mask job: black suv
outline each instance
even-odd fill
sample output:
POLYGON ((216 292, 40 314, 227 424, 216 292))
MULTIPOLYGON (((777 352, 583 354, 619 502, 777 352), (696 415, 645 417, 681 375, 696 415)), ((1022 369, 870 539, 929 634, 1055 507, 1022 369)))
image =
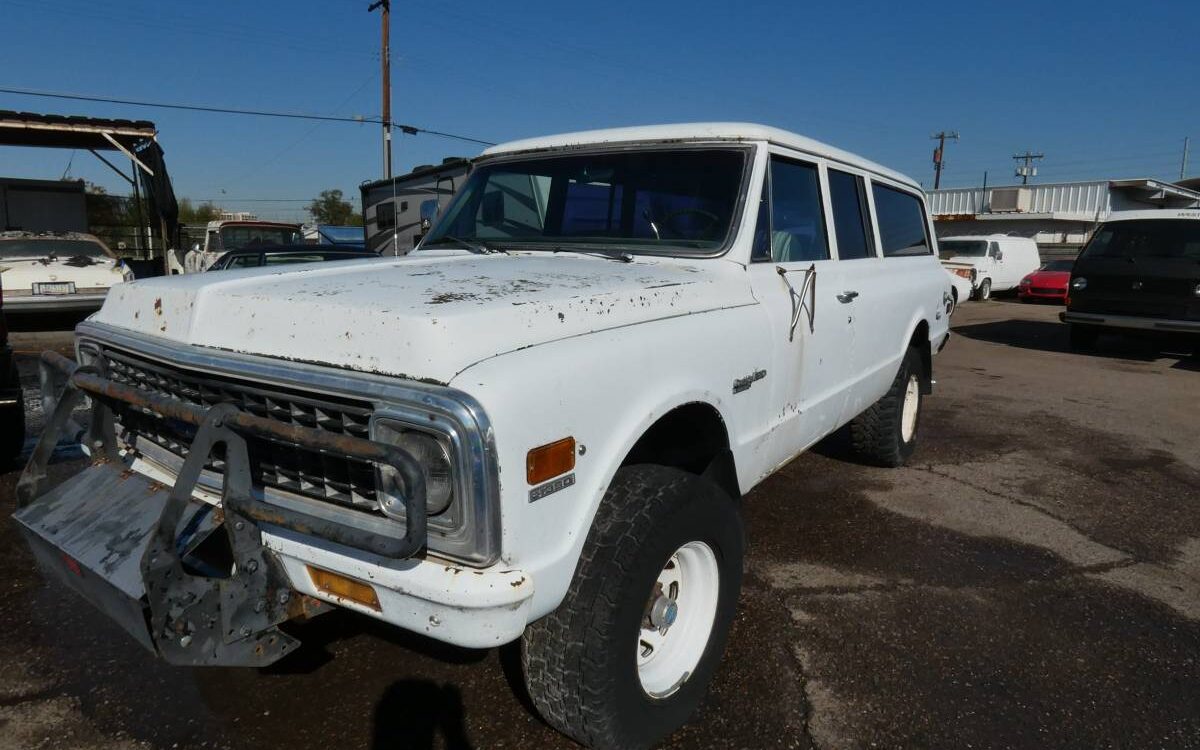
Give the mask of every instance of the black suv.
POLYGON ((12 350, 8 343, 7 329, 4 317, 2 288, 0 290, 0 465, 5 464, 19 454, 23 446, 25 427, 23 398, 12 350))
POLYGON ((1115 214, 1099 227, 1074 264, 1068 295, 1068 306, 1060 318, 1070 325, 1071 345, 1076 348, 1091 348, 1101 332, 1140 331, 1193 334, 1200 340, 1200 209, 1184 210, 1163 209, 1115 214))

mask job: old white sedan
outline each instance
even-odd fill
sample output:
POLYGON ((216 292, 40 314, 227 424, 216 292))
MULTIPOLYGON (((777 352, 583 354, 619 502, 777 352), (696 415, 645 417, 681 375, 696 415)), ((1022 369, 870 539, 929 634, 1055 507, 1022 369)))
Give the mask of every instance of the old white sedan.
POLYGON ((4 309, 9 314, 38 312, 85 311, 99 309, 112 285, 134 279, 132 271, 97 237, 82 233, 37 233, 20 231, 0 233, 0 271, 2 278, 4 309))

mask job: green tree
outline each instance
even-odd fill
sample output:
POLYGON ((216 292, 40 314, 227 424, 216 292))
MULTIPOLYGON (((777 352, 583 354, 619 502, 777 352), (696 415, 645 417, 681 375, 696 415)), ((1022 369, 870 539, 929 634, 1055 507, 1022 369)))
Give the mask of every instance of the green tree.
POLYGON ((319 196, 310 203, 308 210, 312 216, 315 223, 334 225, 362 225, 362 216, 354 211, 352 204, 344 199, 341 189, 323 190, 319 196))
POLYGON ((204 202, 195 206, 189 198, 180 198, 179 203, 179 222, 183 224, 202 224, 220 217, 220 209, 210 202, 204 202))

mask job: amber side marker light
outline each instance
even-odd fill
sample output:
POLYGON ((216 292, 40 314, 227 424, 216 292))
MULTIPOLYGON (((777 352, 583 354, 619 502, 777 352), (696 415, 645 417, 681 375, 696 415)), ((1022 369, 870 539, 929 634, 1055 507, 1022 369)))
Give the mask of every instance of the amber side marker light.
POLYGON ((535 485, 570 471, 575 467, 576 444, 574 437, 568 437, 530 450, 527 455, 527 480, 529 485, 535 485))
POLYGON ((321 592, 357 603, 377 611, 381 611, 381 606, 375 590, 369 585, 351 578, 310 566, 305 566, 316 588, 321 592))

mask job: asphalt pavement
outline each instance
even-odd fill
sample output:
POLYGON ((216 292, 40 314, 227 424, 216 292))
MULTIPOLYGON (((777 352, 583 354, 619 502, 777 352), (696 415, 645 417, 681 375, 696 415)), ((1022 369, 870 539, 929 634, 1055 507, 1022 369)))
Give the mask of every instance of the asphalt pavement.
MULTIPOLYGON (((954 317, 954 338, 935 362, 937 386, 922 415, 920 444, 908 468, 890 471, 856 464, 839 434, 787 466, 744 499, 750 553, 742 601, 723 666, 698 716, 666 742, 671 748, 1046 747, 1194 747, 1200 740, 1200 359, 1176 351, 1173 342, 1105 340, 1096 354, 1070 353, 1056 307, 999 301, 965 304, 954 317)), ((0 748, 290 748, 553 748, 573 746, 539 721, 522 693, 515 648, 472 651, 447 647, 348 613, 327 614, 299 628, 303 649, 269 669, 182 669, 159 663, 88 605, 38 576, 10 521, 0 531, 0 748)), ((65 334, 14 334, 17 349, 70 348, 65 334)), ((0 475, 0 508, 10 514, 17 471, 0 475)), ((63 449, 53 470, 64 477, 82 465, 77 453, 63 449)), ((32 355, 23 355, 25 380, 33 388, 32 355)))

